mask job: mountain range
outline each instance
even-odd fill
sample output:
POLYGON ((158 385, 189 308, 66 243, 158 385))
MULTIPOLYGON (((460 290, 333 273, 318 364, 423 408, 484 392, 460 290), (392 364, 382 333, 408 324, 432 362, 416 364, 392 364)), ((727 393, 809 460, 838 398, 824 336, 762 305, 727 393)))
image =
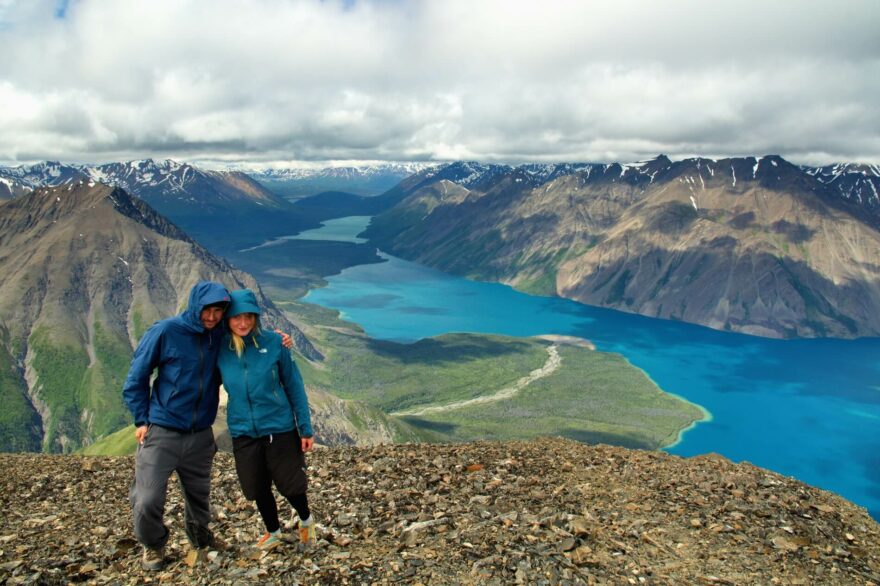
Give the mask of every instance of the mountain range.
POLYGON ((677 319, 734 331, 776 337, 878 335, 877 228, 880 223, 880 166, 843 164, 820 167, 796 166, 777 156, 672 161, 662 155, 652 160, 630 164, 555 163, 514 166, 469 162, 445 164, 314 171, 292 170, 267 172, 266 178, 326 177, 351 178, 354 174, 400 173, 423 167, 377 197, 330 191, 290 203, 240 172, 204 171, 187 164, 146 160, 95 166, 77 166, 48 162, 28 167, 0 168, 0 183, 6 196, 22 195, 39 186, 96 180, 119 186, 142 198, 211 250, 229 256, 249 246, 315 226, 323 219, 344 215, 377 215, 365 235, 384 250, 440 269, 480 279, 503 282, 532 293, 564 296, 586 303, 670 319, 677 319))
POLYGON ((357 166, 299 167, 246 171, 250 176, 279 195, 287 198, 296 199, 329 191, 342 191, 363 196, 371 196, 380 194, 397 185, 402 179, 422 171, 439 165, 435 163, 405 162, 388 162, 361 165, 357 166))
POLYGON ((0 364, 0 400, 4 407, 0 420, 0 450, 71 451, 125 425, 129 419, 119 392, 136 342, 153 321, 179 312, 185 305, 190 287, 199 280, 215 280, 232 289, 248 287, 257 291, 267 324, 291 333, 299 354, 313 360, 322 356, 293 324, 266 298, 255 280, 205 249, 144 202, 121 189, 80 179, 59 186, 40 188, 0 204, 0 364))
MULTIPOLYGON (((190 223, 207 241, 232 247, 240 238, 270 239, 273 226, 290 234, 322 217, 355 213, 378 214, 365 235, 385 251, 451 272, 509 284, 534 293, 563 296, 591 304, 753 334, 778 337, 879 335, 880 329, 880 247, 877 167, 849 165, 809 168, 795 166, 779 157, 673 161, 663 157, 631 165, 571 163, 514 166, 459 163, 425 168, 375 197, 328 193, 290 204, 241 173, 204 171, 174 162, 137 161, 89 167, 50 163, 0 170, 0 181, 11 199, 0 204, 0 366, 0 449, 71 451, 124 426, 128 420, 118 392, 135 342, 152 321, 179 312, 194 281, 208 279, 261 291, 256 281, 204 247, 180 227, 190 223), (171 212, 173 223, 152 208, 150 202, 171 212), (265 227, 269 217, 281 222, 265 227)), ((400 436, 398 422, 325 393, 316 395, 316 409, 325 412, 323 431, 329 442, 357 442, 360 427, 348 421, 370 419, 370 433, 377 438, 400 436)), ((260 293, 270 321, 295 334, 301 356, 320 361, 321 353, 260 293)))
POLYGON ((148 159, 99 165, 71 165, 54 162, 45 162, 34 165, 0 169, 0 200, 12 198, 40 187, 68 185, 80 181, 98 182, 121 188, 143 200, 162 215, 170 218, 189 235, 213 250, 230 250, 260 243, 265 238, 290 234, 306 228, 315 227, 318 223, 298 212, 288 201, 272 192, 242 172, 206 170, 184 163, 148 159))
POLYGON ((672 161, 664 156, 636 164, 588 164, 507 166, 457 163, 411 176, 386 195, 398 202, 376 217, 363 236, 390 253, 446 271, 484 280, 503 282, 532 293, 564 296, 584 303, 668 319, 683 320, 715 328, 773 337, 851 337, 880 335, 880 199, 880 169, 875 166, 841 165, 817 168, 796 166, 777 156, 672 161))

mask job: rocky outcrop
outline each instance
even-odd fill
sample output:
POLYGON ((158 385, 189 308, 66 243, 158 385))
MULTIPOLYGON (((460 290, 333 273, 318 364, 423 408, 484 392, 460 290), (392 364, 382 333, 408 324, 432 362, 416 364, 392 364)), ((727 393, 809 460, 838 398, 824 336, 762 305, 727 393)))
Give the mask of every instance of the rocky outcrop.
POLYGON ((183 507, 176 483, 170 489, 166 517, 171 533, 165 570, 150 575, 140 568, 140 551, 132 535, 127 495, 133 472, 133 459, 34 455, 0 455, 0 582, 8 584, 89 582, 97 584, 132 583, 411 584, 822 584, 863 585, 880 583, 880 527, 865 511, 837 496, 745 463, 736 465, 716 455, 685 459, 671 455, 546 438, 530 442, 390 446, 320 449, 308 457, 311 508, 319 523, 317 544, 303 551, 289 539, 268 554, 251 549, 263 529, 254 507, 241 496, 230 455, 220 453, 215 460, 212 494, 215 532, 233 548, 188 557, 183 528, 183 507))
POLYGON ((385 251, 441 269, 479 279, 503 282, 532 293, 564 296, 584 303, 768 337, 855 337, 880 335, 880 231, 870 202, 855 199, 861 191, 844 190, 821 173, 809 173, 774 155, 760 158, 671 161, 664 157, 636 165, 594 165, 536 172, 526 167, 503 169, 453 165, 434 174, 410 179, 401 202, 375 218, 365 235, 385 251))

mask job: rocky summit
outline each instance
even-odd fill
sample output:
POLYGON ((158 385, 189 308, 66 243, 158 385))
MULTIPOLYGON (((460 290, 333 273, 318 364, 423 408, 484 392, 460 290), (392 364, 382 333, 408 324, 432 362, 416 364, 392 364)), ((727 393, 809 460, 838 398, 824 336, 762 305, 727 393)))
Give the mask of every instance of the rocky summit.
POLYGON ((134 473, 132 457, 89 457, 22 454, 0 456, 0 584, 48 584, 78 582, 97 584, 193 583, 204 584, 818 584, 880 584, 880 526, 862 509, 835 495, 745 463, 735 464, 715 454, 687 459, 662 453, 581 444, 562 439, 542 439, 530 442, 412 445, 319 449, 309 457, 311 506, 319 523, 317 543, 304 549, 292 540, 267 553, 251 549, 263 528, 254 506, 240 495, 231 455, 217 454, 213 482, 214 529, 230 548, 189 556, 183 529, 183 506, 176 482, 170 490, 166 516, 171 530, 166 569, 151 573, 140 569, 140 549, 132 537, 127 492, 134 473))

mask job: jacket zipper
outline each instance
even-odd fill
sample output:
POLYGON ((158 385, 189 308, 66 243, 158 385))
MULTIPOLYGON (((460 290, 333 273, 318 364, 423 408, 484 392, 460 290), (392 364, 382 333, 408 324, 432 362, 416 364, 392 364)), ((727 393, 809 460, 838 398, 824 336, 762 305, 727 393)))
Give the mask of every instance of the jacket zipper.
MULTIPOLYGON (((204 354, 201 342, 200 340, 199 347, 199 382, 197 399, 194 406, 192 418, 191 430, 195 430, 196 426, 198 410, 203 394, 203 372, 204 354)), ((209 335, 208 341, 210 347, 210 333, 209 335)))
POLYGON ((245 349, 245 355, 243 359, 244 365, 244 382, 246 397, 247 398, 252 427, 254 433, 253 437, 259 437, 256 424, 254 417, 253 403, 252 403, 249 390, 247 356, 246 358, 247 349, 245 349))

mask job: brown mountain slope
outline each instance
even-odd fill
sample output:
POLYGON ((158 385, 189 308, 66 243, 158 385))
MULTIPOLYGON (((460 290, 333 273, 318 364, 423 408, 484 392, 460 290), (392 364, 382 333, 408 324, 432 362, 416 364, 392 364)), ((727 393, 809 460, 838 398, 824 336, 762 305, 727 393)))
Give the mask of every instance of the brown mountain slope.
POLYGON ((864 585, 880 583, 880 527, 864 510, 835 495, 745 463, 736 464, 714 455, 686 459, 659 453, 543 438, 528 442, 414 445, 319 449, 309 456, 310 506, 318 524, 318 543, 303 552, 290 538, 269 553, 251 549, 263 528, 253 505, 242 498, 230 454, 217 455, 211 489, 215 530, 233 549, 187 560, 180 490, 170 490, 166 518, 170 531, 166 571, 150 574, 140 568, 140 551, 131 533, 128 490, 133 474, 132 457, 109 458, 33 455, 0 455, 0 520, 0 581, 7 583, 97 583, 426 584, 631 584, 666 585, 799 584, 864 585))
POLYGON ((530 292, 561 295, 584 303, 770 337, 819 336, 851 337, 880 335, 880 234, 865 211, 842 200, 824 196, 825 186, 802 170, 775 156, 758 159, 694 160, 673 163, 663 157, 636 167, 595 166, 542 183, 518 168, 463 194, 458 184, 455 197, 442 197, 437 183, 424 185, 395 207, 375 218, 367 235, 386 251, 442 269, 481 279, 505 282, 530 292))
POLYGON ((121 190, 98 184, 82 182, 61 187, 40 189, 0 205, 0 363, 0 397, 7 408, 0 418, 0 449, 42 449, 52 451, 70 451, 124 425, 127 419, 120 391, 134 344, 153 321, 179 312, 185 306, 190 286, 201 280, 217 280, 232 289, 246 287, 257 290, 269 324, 280 326, 294 335, 298 350, 310 359, 320 356, 310 343, 262 294, 253 278, 214 256, 145 204, 121 190))
POLYGON ((741 189, 734 190, 723 175, 701 182, 686 174, 656 189, 648 197, 628 207, 594 247, 561 263, 557 271, 556 286, 561 295, 592 304, 608 306, 654 316, 705 324, 711 327, 769 336, 853 336, 876 335, 880 330, 880 233, 847 212, 827 205, 804 185, 790 184, 778 189, 754 181, 741 183, 741 189))

